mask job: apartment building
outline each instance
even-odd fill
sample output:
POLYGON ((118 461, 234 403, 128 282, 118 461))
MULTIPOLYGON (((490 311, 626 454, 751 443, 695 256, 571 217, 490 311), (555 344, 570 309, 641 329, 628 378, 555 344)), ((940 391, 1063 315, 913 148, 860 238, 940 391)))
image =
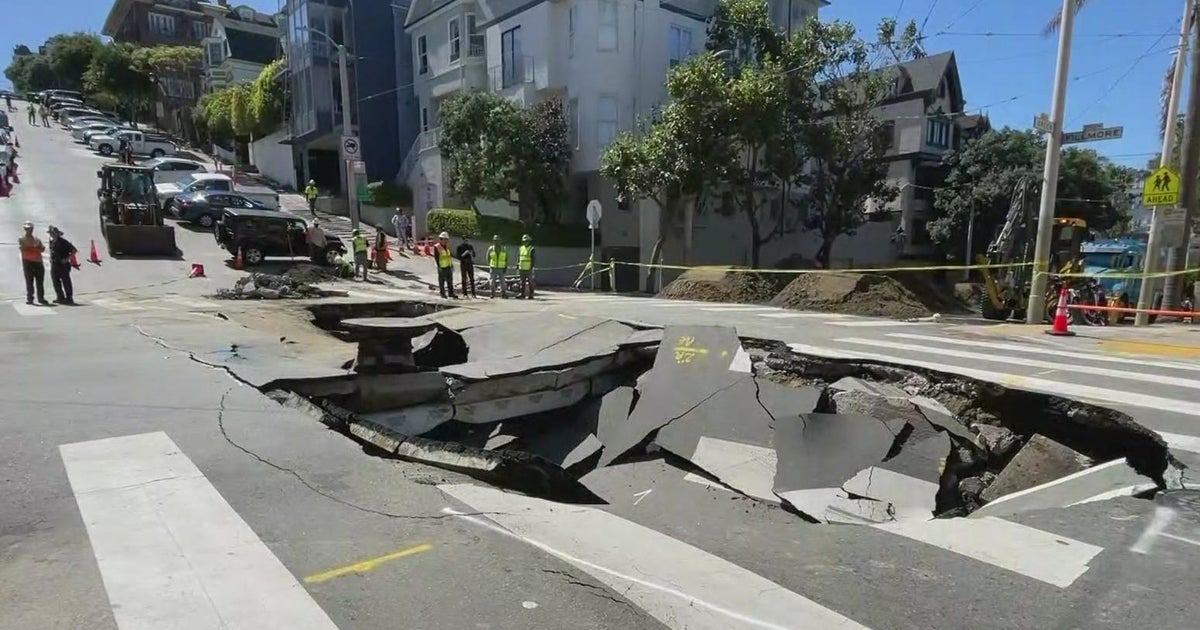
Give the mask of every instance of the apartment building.
POLYGON ((250 82, 256 79, 264 67, 282 55, 280 28, 275 17, 244 5, 231 7, 226 0, 218 0, 217 4, 204 6, 203 11, 212 16, 213 23, 209 36, 203 39, 204 63, 203 88, 206 93, 216 91, 233 85, 250 82))
POLYGON ((416 111, 412 88, 410 55, 405 33, 396 27, 395 12, 401 5, 390 0, 287 0, 282 8, 288 85, 291 101, 288 143, 293 146, 298 180, 315 179, 320 188, 340 192, 346 190, 346 169, 339 152, 341 135, 358 135, 361 140, 361 155, 370 181, 391 180, 399 170, 403 147, 410 147, 416 132, 416 111), (343 129, 341 85, 336 44, 346 46, 350 60, 349 69, 351 130, 343 129), (404 62, 397 66, 398 55, 404 62))
MULTIPOLYGON (((211 34, 213 17, 204 10, 210 4, 197 0, 115 0, 100 32, 116 41, 145 46, 168 45, 189 45, 198 46, 211 34)), ((155 112, 157 124, 166 130, 186 135, 191 132, 191 109, 201 93, 202 70, 198 68, 161 78, 162 95, 155 112)))

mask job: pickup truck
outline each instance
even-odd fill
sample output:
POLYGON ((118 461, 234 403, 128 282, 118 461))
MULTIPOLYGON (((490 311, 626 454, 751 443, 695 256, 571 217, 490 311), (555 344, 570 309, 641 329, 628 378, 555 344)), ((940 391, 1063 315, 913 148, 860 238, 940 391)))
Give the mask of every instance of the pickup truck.
POLYGON ((235 186, 230 176, 219 173, 197 172, 180 177, 177 181, 158 183, 155 187, 160 206, 165 210, 171 210, 175 198, 181 194, 200 192, 232 192, 262 204, 268 209, 277 209, 279 205, 278 194, 266 187, 235 186))
POLYGON ((89 147, 105 156, 114 155, 120 147, 120 138, 124 137, 129 141, 133 154, 148 155, 155 158, 175 154, 177 149, 174 143, 164 137, 148 134, 134 130, 128 131, 120 131, 111 135, 106 134, 94 136, 89 140, 89 147))

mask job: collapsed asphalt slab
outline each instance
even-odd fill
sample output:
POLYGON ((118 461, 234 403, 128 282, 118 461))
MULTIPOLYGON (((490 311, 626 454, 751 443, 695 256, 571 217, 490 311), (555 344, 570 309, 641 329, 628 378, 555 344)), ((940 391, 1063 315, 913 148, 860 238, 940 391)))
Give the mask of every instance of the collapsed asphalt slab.
POLYGON ((1164 488, 1171 460, 1162 439, 1123 414, 1076 401, 1011 389, 950 374, 862 360, 839 360, 801 355, 783 344, 739 339, 731 327, 681 326, 644 330, 611 320, 520 314, 491 319, 473 311, 418 306, 341 306, 313 314, 319 326, 360 347, 355 373, 275 384, 308 400, 356 439, 368 441, 389 455, 473 474, 489 483, 560 500, 599 500, 580 480, 596 469, 646 457, 663 458, 692 479, 714 484, 816 523, 882 523, 968 515, 1014 494, 1004 512, 1055 503, 1057 497, 1089 501, 1091 488, 1110 493, 1134 487, 1164 488), (1129 485, 1129 474, 1087 477, 1087 483, 1073 481, 1072 475, 1120 459, 1142 483, 1129 485), (393 333, 406 339, 368 354, 376 363, 366 366, 363 347, 393 333), (1070 487, 1039 495, 1039 488, 1055 483, 1070 487), (382 360, 395 364, 381 371, 382 360))

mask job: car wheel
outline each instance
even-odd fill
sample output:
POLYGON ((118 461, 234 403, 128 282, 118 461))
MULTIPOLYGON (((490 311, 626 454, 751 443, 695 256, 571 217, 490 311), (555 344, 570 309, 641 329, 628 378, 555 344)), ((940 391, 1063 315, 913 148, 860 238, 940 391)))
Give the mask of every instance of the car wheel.
POLYGON ((99 153, 104 156, 111 156, 114 151, 112 146, 107 144, 101 144, 98 148, 99 153))
POLYGON ((197 222, 199 225, 205 228, 212 228, 215 223, 214 218, 209 214, 203 214, 198 217, 197 222))
POLYGON ((155 149, 149 154, 153 158, 159 158, 165 155, 165 151, 161 149, 155 149))
POLYGON ((323 256, 324 264, 331 266, 335 265, 339 257, 339 252, 332 248, 327 248, 325 251, 323 256))
POLYGON ((243 247, 243 263, 250 266, 261 264, 265 257, 262 250, 255 246, 243 247))

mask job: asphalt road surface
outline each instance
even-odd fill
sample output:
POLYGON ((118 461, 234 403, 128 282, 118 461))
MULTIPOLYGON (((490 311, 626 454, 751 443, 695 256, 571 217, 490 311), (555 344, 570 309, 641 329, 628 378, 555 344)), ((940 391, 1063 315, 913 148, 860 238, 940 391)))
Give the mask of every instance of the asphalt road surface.
MULTIPOLYGON (((30 129, 14 116, 22 144, 21 182, 12 198, 1 200, 0 292, 0 436, 0 628, 545 628, 1060 628, 1190 627, 1200 611, 1193 593, 1200 546, 1199 523, 1187 514, 1164 525, 1153 502, 1125 498, 993 519, 949 520, 930 527, 808 526, 789 514, 670 470, 653 460, 599 469, 587 482, 611 504, 597 508, 558 505, 501 492, 450 473, 380 458, 298 410, 280 406, 221 370, 159 342, 154 331, 185 330, 220 352, 236 323, 214 314, 229 307, 203 297, 235 277, 209 234, 177 229, 182 260, 106 260, 77 274, 78 307, 26 307, 15 243, 23 221, 59 225, 83 251, 93 238, 101 245, 96 216, 95 171, 103 159, 72 143, 62 130, 30 129), (205 264, 209 279, 186 279, 192 262, 205 264)), ((701 305, 635 298, 546 293, 532 302, 474 300, 481 311, 536 310, 552 317, 602 316, 653 323, 733 324, 741 334, 779 338, 813 354, 879 357, 1092 400, 1120 408, 1163 434, 1186 462, 1200 449, 1195 359, 1157 356, 1089 339, 1062 341, 1005 327, 870 320, 738 305, 701 305)), ((356 291, 359 298, 413 297, 418 287, 376 285, 356 291)), ((284 317, 264 304, 265 317, 284 317)))

